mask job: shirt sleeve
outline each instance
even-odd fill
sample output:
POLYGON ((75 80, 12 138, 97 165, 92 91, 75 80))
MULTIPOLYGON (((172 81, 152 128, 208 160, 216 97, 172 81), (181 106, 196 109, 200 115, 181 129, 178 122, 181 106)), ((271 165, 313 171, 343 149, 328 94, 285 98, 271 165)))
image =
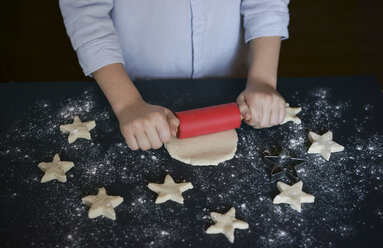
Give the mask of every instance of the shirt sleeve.
POLYGON ((113 8, 113 0, 60 0, 60 7, 64 20, 65 26, 73 47, 77 53, 80 64, 86 76, 91 76, 92 73, 98 69, 109 64, 116 63, 124 63, 124 61, 116 32, 110 15, 113 8))
POLYGON ((289 35, 288 31, 289 17, 289 12, 288 8, 289 0, 241 0, 241 13, 244 19, 243 23, 245 31, 245 41, 246 43, 253 39, 260 37, 267 36, 281 36, 283 40, 288 39, 289 35))

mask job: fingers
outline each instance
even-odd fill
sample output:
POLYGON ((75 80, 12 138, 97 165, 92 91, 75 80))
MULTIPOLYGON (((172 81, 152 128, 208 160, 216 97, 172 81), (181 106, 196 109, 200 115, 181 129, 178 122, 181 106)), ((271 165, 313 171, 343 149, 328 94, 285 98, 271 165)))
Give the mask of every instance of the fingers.
POLYGON ((253 108, 252 109, 252 116, 251 121, 248 122, 249 125, 253 126, 257 126, 259 127, 262 120, 262 118, 264 114, 264 110, 263 106, 258 103, 255 103, 253 108))
POLYGON ((131 150, 136 150, 140 148, 145 151, 150 149, 152 148, 157 149, 161 147, 163 143, 156 128, 154 127, 150 127, 152 128, 146 128, 144 132, 144 130, 138 130, 136 131, 132 134, 124 134, 126 141, 128 145, 131 150))
POLYGON ((138 121, 138 124, 135 124, 134 135, 136 139, 138 146, 144 151, 148 150, 152 148, 155 149, 159 149, 163 144, 165 140, 170 139, 170 133, 168 125, 164 115, 158 114, 153 114, 151 118, 145 119, 138 121))
POLYGON ((159 149, 162 145, 163 143, 160 138, 159 133, 158 133, 156 128, 152 127, 152 128, 145 130, 145 132, 147 136, 151 146, 151 148, 155 149, 159 149))
POLYGON ((170 127, 168 122, 166 118, 165 120, 166 117, 163 117, 158 120, 155 125, 156 129, 156 133, 157 132, 161 142, 164 143, 166 143, 170 141, 171 135, 170 127))
POLYGON ((262 105, 261 105, 256 102, 253 105, 251 109, 245 99, 245 96, 241 93, 237 99, 237 103, 239 107, 241 114, 248 125, 255 127, 259 127, 259 124, 261 120, 263 113, 262 105))
POLYGON ((281 123, 284 121, 286 113, 286 104, 284 100, 282 101, 281 101, 280 105, 279 118, 278 120, 280 124, 281 123))
POLYGON ((279 124, 280 123, 279 120, 280 113, 279 115, 280 109, 278 105, 278 108, 274 109, 272 109, 270 113, 270 117, 269 121, 270 121, 269 125, 274 126, 279 124))
POLYGON ((240 94, 236 102, 239 108, 240 112, 242 116, 245 121, 250 121, 252 117, 252 115, 250 109, 247 104, 243 95, 244 94, 240 94))
POLYGON ((267 92, 268 93, 260 92, 246 92, 241 94, 237 99, 237 103, 239 106, 242 115, 245 111, 250 111, 251 115, 250 119, 245 118, 245 122, 255 128, 264 128, 274 126, 280 124, 284 120, 286 108, 284 99, 275 91, 273 93, 267 92))
MULTIPOLYGON (((179 121, 177 117, 173 114, 173 112, 168 109, 165 108, 165 112, 167 121, 170 129, 171 136, 174 136, 174 138, 177 134, 178 127, 179 125, 179 121)), ((168 140, 169 142, 170 138, 170 136, 168 140)))
POLYGON ((128 146, 131 150, 138 150, 139 148, 138 144, 136 140, 136 137, 133 135, 124 135, 126 142, 128 146))
POLYGON ((120 124, 121 126, 121 131, 130 149, 135 150, 140 148, 145 151, 151 149, 151 148, 156 149, 160 148, 163 144, 170 141, 172 135, 176 136, 179 121, 171 111, 163 107, 151 105, 146 105, 147 108, 140 111, 139 116, 134 119, 124 116, 126 119, 121 118, 120 124))
POLYGON ((271 110, 270 106, 268 104, 264 104, 262 110, 263 110, 262 113, 262 118, 259 125, 263 128, 268 127, 270 126, 270 122, 271 110))
POLYGON ((275 98, 268 104, 263 105, 263 113, 262 120, 259 125, 259 126, 263 128, 265 127, 269 127, 273 126, 278 125, 284 120, 285 116, 286 108, 286 104, 283 98, 279 97, 278 97, 276 98, 275 98))
POLYGON ((144 131, 138 131, 134 133, 137 141, 138 146, 144 151, 148 150, 152 147, 147 135, 144 131))
MULTIPOLYGON (((134 125, 127 125, 123 127, 122 126, 121 131, 125 139, 128 146, 131 150, 137 150, 140 148, 143 150, 147 150, 151 148, 152 146, 150 141, 147 135, 143 130, 144 129, 136 129, 132 126, 134 125)), ((155 140, 155 137, 151 139, 153 139, 155 144, 158 145, 155 140)))

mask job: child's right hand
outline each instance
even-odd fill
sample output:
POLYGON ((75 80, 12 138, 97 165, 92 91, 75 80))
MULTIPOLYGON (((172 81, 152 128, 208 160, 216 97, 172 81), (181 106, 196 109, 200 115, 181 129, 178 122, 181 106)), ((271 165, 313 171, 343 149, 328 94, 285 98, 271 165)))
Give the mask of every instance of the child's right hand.
POLYGON ((130 149, 135 150, 139 149, 148 150, 151 148, 157 149, 170 140, 171 136, 176 136, 179 121, 175 115, 168 109, 164 107, 149 104, 142 100, 140 100, 123 108, 117 115, 120 125, 121 131, 130 149))

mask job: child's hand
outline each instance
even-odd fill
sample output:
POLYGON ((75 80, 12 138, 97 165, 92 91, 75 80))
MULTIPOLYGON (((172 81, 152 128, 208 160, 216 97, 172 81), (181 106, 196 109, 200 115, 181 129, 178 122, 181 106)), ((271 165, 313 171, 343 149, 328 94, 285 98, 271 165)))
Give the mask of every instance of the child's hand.
POLYGON ((240 111, 246 123, 251 126, 255 128, 263 128, 272 126, 280 124, 285 118, 286 105, 285 101, 282 96, 278 93, 272 85, 266 83, 254 82, 248 82, 245 90, 238 96, 237 101, 240 111))
POLYGON ((159 106, 149 104, 142 100, 132 103, 117 114, 120 124, 121 131, 130 149, 135 150, 140 148, 143 150, 147 150, 151 148, 157 149, 170 140, 171 136, 176 136, 177 129, 179 124, 179 121, 173 113, 169 109, 159 106))

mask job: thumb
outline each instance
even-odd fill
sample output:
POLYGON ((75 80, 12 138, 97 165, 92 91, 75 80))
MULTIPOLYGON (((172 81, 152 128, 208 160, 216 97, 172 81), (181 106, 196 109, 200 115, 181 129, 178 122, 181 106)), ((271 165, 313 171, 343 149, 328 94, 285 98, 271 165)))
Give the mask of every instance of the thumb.
POLYGON ((177 134, 178 127, 179 125, 179 121, 177 117, 175 116, 173 112, 168 109, 165 109, 165 113, 167 118, 168 124, 169 122, 170 131, 172 136, 176 136, 177 134))
POLYGON ((236 102, 239 107, 240 112, 243 117, 245 121, 247 121, 251 120, 251 111, 246 102, 245 98, 243 94, 240 94, 238 97, 236 102))

